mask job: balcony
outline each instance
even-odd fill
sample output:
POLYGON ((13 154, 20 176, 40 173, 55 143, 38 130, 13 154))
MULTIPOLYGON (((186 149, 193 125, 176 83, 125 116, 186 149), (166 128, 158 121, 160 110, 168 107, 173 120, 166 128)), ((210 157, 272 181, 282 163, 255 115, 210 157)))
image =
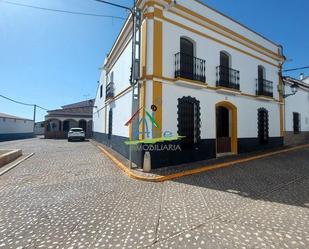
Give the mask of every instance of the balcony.
POLYGON ((111 81, 108 85, 107 83, 106 90, 106 100, 114 97, 114 86, 112 82, 111 81))
POLYGON ((197 58, 187 54, 178 52, 180 53, 175 54, 175 78, 183 78, 198 81, 205 83, 206 79, 205 73, 206 65, 206 61, 202 59, 197 58))
POLYGON ((256 79, 256 95, 259 96, 273 97, 273 82, 263 79, 256 79))
POLYGON ((221 87, 233 89, 238 90, 240 89, 239 80, 240 82, 240 72, 236 70, 227 67, 221 66, 219 66, 218 65, 216 74, 217 78, 216 85, 217 87, 221 87))

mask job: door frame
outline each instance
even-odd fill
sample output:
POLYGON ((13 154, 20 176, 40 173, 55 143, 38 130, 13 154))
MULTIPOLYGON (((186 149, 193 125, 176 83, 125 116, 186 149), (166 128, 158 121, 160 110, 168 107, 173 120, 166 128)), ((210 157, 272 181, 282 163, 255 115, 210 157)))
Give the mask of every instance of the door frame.
MULTIPOLYGON (((230 112, 231 132, 231 152, 234 154, 238 154, 238 132, 237 113, 237 108, 235 105, 228 101, 221 101, 215 105, 215 114, 216 116, 216 111, 218 107, 223 107, 227 108, 230 112)), ((217 130, 216 133, 216 154, 218 154, 217 151, 217 130)), ((217 118, 215 118, 215 131, 217 128, 217 118)))

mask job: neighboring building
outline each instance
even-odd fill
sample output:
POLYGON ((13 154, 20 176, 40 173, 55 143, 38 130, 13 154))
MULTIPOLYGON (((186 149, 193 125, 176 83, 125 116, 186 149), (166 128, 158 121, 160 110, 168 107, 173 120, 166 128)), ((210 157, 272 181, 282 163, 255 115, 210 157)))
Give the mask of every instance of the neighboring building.
POLYGON ((37 122, 35 123, 34 132, 35 135, 44 135, 45 131, 45 121, 40 121, 42 122, 37 122))
POLYGON ((301 76, 300 80, 295 79, 290 77, 284 77, 285 91, 286 95, 291 93, 290 87, 295 84, 298 86, 296 94, 290 96, 285 99, 285 144, 290 145, 302 143, 309 142, 309 84, 309 79, 301 76))
POLYGON ((7 141, 21 139, 33 138, 34 134, 33 130, 34 128, 34 124, 33 120, 23 118, 14 116, 8 114, 0 113, 0 142, 3 141, 7 141))
MULTIPOLYGON (((126 157, 129 158, 129 147, 124 143, 130 138, 136 139, 136 133, 140 132, 139 139, 154 138, 160 141, 157 145, 179 145, 182 150, 150 149, 151 163, 152 168, 207 159, 229 154, 235 154, 283 146, 283 102, 278 90, 282 84, 279 73, 284 59, 281 47, 266 38, 202 3, 194 0, 179 0, 176 5, 169 5, 167 0, 143 1, 136 1, 142 11, 141 46, 141 69, 140 92, 133 97, 139 99, 139 107, 144 109, 134 116, 132 112, 132 88, 129 83, 131 62, 131 19, 128 18, 104 63, 95 102, 98 109, 94 109, 94 138, 100 142, 112 147, 126 157), (173 141, 167 142, 171 136, 173 141), (185 137, 180 140, 179 136, 185 137)), ((133 160, 138 166, 142 166, 144 154, 148 147, 144 145, 142 151, 134 149, 133 160)))
POLYGON ((90 100, 84 101, 68 105, 62 106, 62 109, 53 110, 46 112, 49 114, 45 116, 45 138, 51 139, 52 138, 61 138, 59 139, 67 138, 67 134, 70 128, 77 128, 75 127, 83 128, 88 138, 92 136, 92 120, 93 104, 94 100, 92 99, 90 100))

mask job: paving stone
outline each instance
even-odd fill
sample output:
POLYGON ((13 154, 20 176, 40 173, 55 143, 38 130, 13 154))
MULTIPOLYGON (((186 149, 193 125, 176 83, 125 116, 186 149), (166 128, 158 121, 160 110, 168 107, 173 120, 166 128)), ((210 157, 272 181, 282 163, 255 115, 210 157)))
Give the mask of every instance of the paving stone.
POLYGON ((82 143, 69 143, 64 140, 30 139, 0 143, 1 148, 21 148, 26 153, 35 152, 35 155, 7 173, 0 177, 0 248, 159 248, 305 248, 309 248, 309 149, 300 150, 238 165, 232 167, 182 178, 162 183, 150 183, 138 181, 129 178, 124 174, 107 158, 88 142, 82 143))

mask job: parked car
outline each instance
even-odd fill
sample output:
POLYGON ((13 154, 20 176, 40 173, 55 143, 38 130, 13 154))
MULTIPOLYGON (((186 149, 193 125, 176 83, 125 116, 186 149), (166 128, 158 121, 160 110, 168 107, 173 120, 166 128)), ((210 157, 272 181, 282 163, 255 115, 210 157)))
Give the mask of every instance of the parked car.
POLYGON ((71 128, 68 133, 68 140, 69 142, 73 140, 77 140, 84 141, 85 139, 85 133, 82 128, 71 128))

